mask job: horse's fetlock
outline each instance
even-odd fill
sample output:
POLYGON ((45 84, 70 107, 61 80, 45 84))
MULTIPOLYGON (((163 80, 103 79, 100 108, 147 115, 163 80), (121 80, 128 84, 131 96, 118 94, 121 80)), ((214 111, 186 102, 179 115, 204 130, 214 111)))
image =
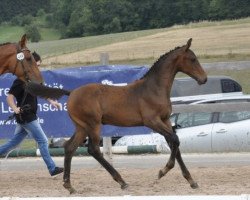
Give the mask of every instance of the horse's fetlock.
POLYGON ((187 180, 191 179, 190 178, 190 174, 184 173, 182 173, 183 177, 187 180))
POLYGON ((165 174, 162 170, 159 170, 158 177, 158 179, 162 178, 165 174))
POLYGON ((64 183, 69 182, 68 178, 63 178, 63 181, 64 183))
POLYGON ((175 164, 175 162, 173 161, 169 161, 167 164, 167 168, 170 169, 174 168, 175 164))

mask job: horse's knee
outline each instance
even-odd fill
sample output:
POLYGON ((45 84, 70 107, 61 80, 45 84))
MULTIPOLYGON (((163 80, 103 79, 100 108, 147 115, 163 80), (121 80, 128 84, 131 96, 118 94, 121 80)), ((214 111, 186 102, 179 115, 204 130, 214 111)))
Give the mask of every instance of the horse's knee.
POLYGON ((64 149, 65 155, 70 155, 74 153, 78 146, 71 141, 66 141, 64 144, 64 149))
POLYGON ((69 140, 68 140, 64 142, 63 146, 64 148, 68 147, 69 143, 69 140))
POLYGON ((88 153, 91 155, 95 155, 100 154, 99 148, 92 145, 89 145, 88 148, 88 153))

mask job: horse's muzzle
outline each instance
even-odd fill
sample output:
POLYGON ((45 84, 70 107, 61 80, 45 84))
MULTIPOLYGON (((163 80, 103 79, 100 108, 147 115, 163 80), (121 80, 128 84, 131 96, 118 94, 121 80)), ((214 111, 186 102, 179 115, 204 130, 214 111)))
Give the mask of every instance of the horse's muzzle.
POLYGON ((207 77, 203 79, 198 79, 197 81, 199 85, 205 84, 207 81, 207 77))

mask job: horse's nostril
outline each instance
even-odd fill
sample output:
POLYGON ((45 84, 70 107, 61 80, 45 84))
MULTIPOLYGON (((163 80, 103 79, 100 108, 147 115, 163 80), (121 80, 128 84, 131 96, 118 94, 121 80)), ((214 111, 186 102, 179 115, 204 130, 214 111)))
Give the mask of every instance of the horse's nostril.
POLYGON ((204 80, 204 83, 208 82, 207 81, 207 76, 204 80))

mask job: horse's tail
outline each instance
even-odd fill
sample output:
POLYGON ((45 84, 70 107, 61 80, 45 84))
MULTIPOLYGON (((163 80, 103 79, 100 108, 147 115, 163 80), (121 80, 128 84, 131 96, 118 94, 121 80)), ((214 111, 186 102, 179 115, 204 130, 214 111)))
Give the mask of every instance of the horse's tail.
POLYGON ((69 96, 70 95, 70 91, 58 88, 53 88, 49 87, 36 83, 32 82, 28 82, 26 85, 26 86, 25 90, 32 95, 47 99, 48 98, 55 99, 59 99, 63 96, 65 95, 69 96))

